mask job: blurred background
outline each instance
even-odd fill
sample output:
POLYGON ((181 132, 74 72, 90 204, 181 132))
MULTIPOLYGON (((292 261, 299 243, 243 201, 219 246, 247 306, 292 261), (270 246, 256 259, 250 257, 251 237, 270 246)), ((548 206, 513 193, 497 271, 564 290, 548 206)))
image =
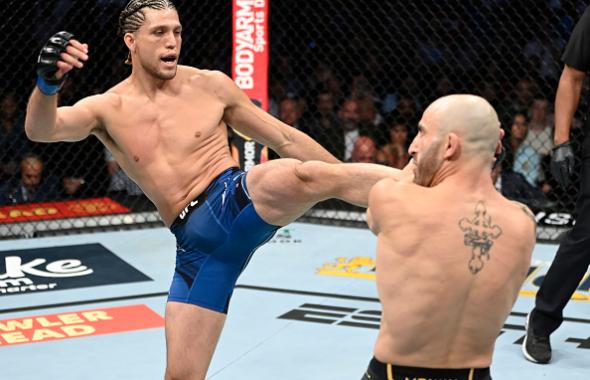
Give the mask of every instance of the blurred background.
MULTIPOLYGON (((541 240, 556 240, 575 218, 572 214, 579 186, 576 167, 572 186, 562 189, 552 178, 548 168, 553 141, 553 101, 562 66, 560 57, 573 28, 588 2, 568 0, 449 0, 445 1, 341 0, 306 1, 274 0, 270 1, 270 65, 268 74, 269 112, 293 127, 308 133, 342 161, 371 162, 401 168, 409 161, 408 149, 422 111, 432 100, 450 93, 473 93, 484 97, 496 108, 505 131, 506 158, 491 174, 498 189, 508 197, 528 204, 538 217, 541 240)), ((60 105, 71 105, 84 96, 105 91, 130 74, 130 67, 125 65, 126 49, 121 38, 116 35, 118 16, 127 0, 7 0, 2 3, 0 86, 0 238, 39 236, 92 229, 142 228, 161 224, 152 204, 120 169, 108 151, 93 137, 74 143, 33 144, 25 137, 23 124, 27 99, 34 85, 36 56, 46 40, 58 30, 67 30, 90 46, 90 59, 85 68, 69 76, 60 94, 60 105)), ((231 1, 176 0, 183 28, 183 45, 180 63, 231 74, 232 26, 231 1)), ((333 200, 317 205, 306 217, 310 221, 363 225, 364 211, 333 200)), ((588 101, 583 98, 572 129, 574 147, 579 153, 588 101)))

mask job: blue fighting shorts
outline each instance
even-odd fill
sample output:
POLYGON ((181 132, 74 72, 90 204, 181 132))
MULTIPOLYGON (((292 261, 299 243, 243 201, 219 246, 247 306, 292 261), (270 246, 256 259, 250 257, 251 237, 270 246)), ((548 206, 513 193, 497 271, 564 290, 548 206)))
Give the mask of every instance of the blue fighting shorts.
POLYGON ((168 301, 188 303, 226 314, 229 303, 237 278, 245 268, 256 249, 271 239, 279 227, 269 224, 262 220, 255 210, 246 187, 246 173, 236 168, 229 168, 216 177, 204 192, 183 209, 170 228, 176 238, 177 246, 176 267, 169 293, 168 301))

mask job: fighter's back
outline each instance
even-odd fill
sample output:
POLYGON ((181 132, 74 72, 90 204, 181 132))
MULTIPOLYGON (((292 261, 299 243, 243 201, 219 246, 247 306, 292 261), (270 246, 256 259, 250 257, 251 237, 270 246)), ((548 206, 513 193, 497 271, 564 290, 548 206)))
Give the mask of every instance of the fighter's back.
POLYGON ((449 180, 431 188, 384 180, 373 190, 371 209, 373 218, 379 223, 377 258, 377 274, 378 290, 383 309, 381 330, 375 347, 375 357, 383 362, 418 367, 450 368, 485 367, 490 365, 495 340, 516 298, 529 266, 531 253, 535 240, 535 223, 525 206, 507 200, 491 187, 467 189, 449 180))

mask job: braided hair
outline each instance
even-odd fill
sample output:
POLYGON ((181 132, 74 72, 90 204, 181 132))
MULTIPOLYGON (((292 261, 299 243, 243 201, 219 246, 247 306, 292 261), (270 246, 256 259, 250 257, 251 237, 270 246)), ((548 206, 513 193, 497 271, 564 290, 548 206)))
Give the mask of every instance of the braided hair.
MULTIPOLYGON (((144 8, 148 8, 157 10, 172 9, 176 9, 171 0, 131 0, 120 14, 119 18, 118 35, 122 36, 128 33, 132 33, 138 30, 145 21, 145 15, 143 11, 144 8)), ((127 64, 131 64, 130 52, 125 62, 127 64)))

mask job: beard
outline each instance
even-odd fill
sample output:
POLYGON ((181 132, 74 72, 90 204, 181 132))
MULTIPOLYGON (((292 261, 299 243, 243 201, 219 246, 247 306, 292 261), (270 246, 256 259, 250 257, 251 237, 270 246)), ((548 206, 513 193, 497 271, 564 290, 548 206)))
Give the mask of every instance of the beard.
POLYGON ((178 66, 176 64, 173 69, 162 70, 159 66, 160 62, 159 59, 156 64, 142 64, 143 68, 148 74, 156 79, 161 80, 169 80, 173 79, 176 75, 178 66))
POLYGON ((443 160, 440 156, 440 150, 442 142, 434 143, 422 153, 414 171, 414 183, 420 186, 430 187, 435 175, 442 166, 443 160))

